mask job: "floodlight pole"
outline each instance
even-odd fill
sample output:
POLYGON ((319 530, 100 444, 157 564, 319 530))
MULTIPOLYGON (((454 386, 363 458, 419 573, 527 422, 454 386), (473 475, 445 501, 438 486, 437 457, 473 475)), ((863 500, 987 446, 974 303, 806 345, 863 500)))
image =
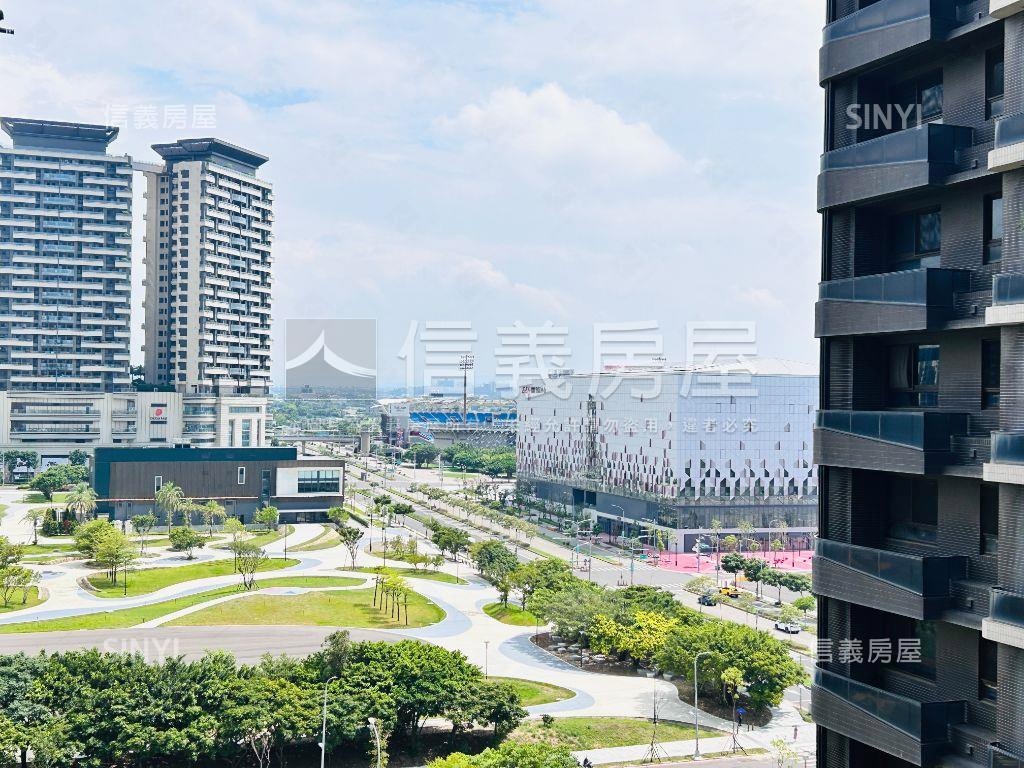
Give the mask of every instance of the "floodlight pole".
POLYGON ((463 420, 463 426, 465 426, 468 412, 468 372, 474 368, 475 362, 475 358, 473 354, 465 354, 460 358, 459 367, 463 373, 463 408, 462 412, 463 420))

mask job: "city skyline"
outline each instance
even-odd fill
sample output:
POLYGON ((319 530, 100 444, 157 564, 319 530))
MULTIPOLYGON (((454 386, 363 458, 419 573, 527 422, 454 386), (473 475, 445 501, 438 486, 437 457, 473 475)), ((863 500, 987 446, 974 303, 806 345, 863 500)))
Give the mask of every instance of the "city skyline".
MULTIPOLYGON (((820 100, 814 89, 813 2, 801 2, 770 13, 755 3, 727 3, 750 22, 737 30, 722 17, 696 27, 672 12, 672 4, 594 9, 582 23, 570 4, 435 6, 436 16, 403 4, 370 9, 329 3, 290 12, 280 3, 202 11, 211 29, 232 28, 229 46, 180 29, 192 14, 141 8, 120 15, 103 3, 86 11, 71 4, 11 3, 5 9, 18 34, 5 40, 6 113, 122 126, 114 151, 153 161, 152 144, 212 135, 270 156, 262 175, 276 187, 275 268, 284 278, 275 285, 273 385, 283 385, 284 320, 305 317, 381 317, 381 384, 402 382, 400 351, 412 321, 472 319, 477 331, 478 379, 487 381, 496 328, 519 322, 569 326, 575 369, 588 369, 591 323, 653 319, 661 324, 668 358, 681 359, 684 324, 694 318, 756 321, 763 355, 814 360, 810 313, 785 313, 786 306, 807 306, 815 290, 811 271, 819 247, 808 149, 815 147, 820 100), (100 59, 84 55, 70 31, 95 13, 126 43, 100 59), (707 54, 733 40, 736 53, 713 72, 703 65, 707 54), (536 41, 562 37, 580 42, 560 55, 536 50, 536 41), (738 264, 725 279, 702 267, 726 258, 738 264), (731 226, 739 208, 746 226, 731 226), (435 43, 444 25, 446 45, 435 43), (643 317, 626 307, 644 305, 643 317)), ((141 222, 135 222, 134 280, 141 280, 141 222)), ((139 362, 140 337, 135 334, 132 361, 139 362)))

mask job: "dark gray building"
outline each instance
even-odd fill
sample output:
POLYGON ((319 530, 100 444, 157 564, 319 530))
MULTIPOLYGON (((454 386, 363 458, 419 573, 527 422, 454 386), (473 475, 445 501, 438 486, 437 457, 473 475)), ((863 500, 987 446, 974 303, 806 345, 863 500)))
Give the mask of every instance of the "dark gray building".
POLYGON ((817 204, 824 217, 822 279, 815 320, 821 344, 821 407, 815 437, 815 461, 820 467, 820 536, 813 577, 819 598, 819 656, 813 695, 820 766, 1023 766, 1024 759, 1024 201, 1024 2, 1017 0, 829 0, 820 65, 826 96, 824 143, 817 204))
POLYGON ((344 498, 344 465, 338 459, 299 459, 295 447, 265 448, 194 448, 186 447, 123 448, 97 448, 94 455, 93 485, 98 495, 97 512, 119 521, 155 509, 155 493, 165 483, 172 482, 181 487, 185 496, 199 503, 212 499, 223 505, 228 516, 250 523, 257 509, 268 505, 278 508, 282 522, 314 522, 327 520, 326 511, 333 506, 342 506, 344 498))

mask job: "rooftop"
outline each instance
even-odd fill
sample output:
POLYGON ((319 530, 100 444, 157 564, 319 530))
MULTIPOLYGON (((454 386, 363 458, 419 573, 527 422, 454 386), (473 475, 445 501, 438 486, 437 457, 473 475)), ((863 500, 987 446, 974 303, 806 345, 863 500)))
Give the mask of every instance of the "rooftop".
POLYGON ((250 173, 255 173, 256 169, 268 161, 269 157, 216 138, 198 138, 196 139, 183 139, 167 144, 158 144, 151 146, 161 157, 168 161, 211 160, 225 162, 231 167, 235 167, 250 173))
POLYGON ((105 152, 107 147, 118 135, 119 128, 101 125, 11 117, 0 117, 0 128, 12 138, 15 147, 40 147, 105 152))

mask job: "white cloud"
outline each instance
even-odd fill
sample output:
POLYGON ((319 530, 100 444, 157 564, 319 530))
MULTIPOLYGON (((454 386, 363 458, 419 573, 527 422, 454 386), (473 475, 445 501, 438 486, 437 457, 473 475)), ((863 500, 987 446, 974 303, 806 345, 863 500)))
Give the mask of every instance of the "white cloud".
POLYGON ((550 83, 529 93, 510 86, 496 90, 482 103, 464 106, 454 118, 443 118, 437 123, 443 132, 510 155, 512 160, 535 162, 543 168, 575 167, 603 175, 609 172, 641 177, 667 172, 679 164, 680 156, 644 122, 627 122, 618 112, 586 98, 572 98, 558 84, 550 83))

